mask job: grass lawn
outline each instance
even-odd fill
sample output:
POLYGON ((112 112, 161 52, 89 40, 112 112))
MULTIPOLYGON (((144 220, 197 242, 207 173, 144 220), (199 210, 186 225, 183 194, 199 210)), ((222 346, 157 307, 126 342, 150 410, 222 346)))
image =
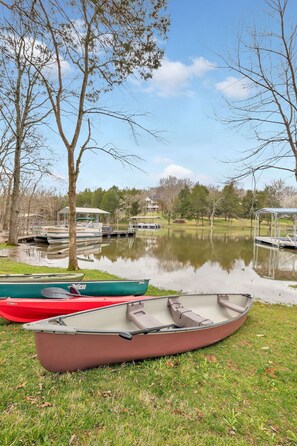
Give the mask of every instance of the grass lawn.
POLYGON ((223 218, 216 217, 214 221, 213 231, 207 218, 204 218, 202 223, 201 218, 198 222, 194 220, 186 220, 183 224, 170 222, 172 223, 169 226, 166 220, 161 220, 160 223, 162 227, 161 230, 164 229, 168 230, 169 228, 173 230, 199 231, 203 231, 215 234, 238 234, 247 235, 253 233, 254 227, 254 221, 252 227, 249 219, 233 219, 228 221, 223 218))
MULTIPOLYGON (((241 218, 234 218, 230 220, 226 220, 220 217, 215 217, 212 230, 208 220, 205 216, 203 220, 199 219, 199 221, 191 220, 185 220, 185 223, 174 223, 172 220, 170 226, 165 219, 160 219, 161 230, 166 231, 169 229, 187 231, 201 231, 215 235, 221 235, 226 234, 231 235, 254 236, 254 229, 255 221, 253 220, 251 225, 251 219, 241 218)), ((292 233, 294 229, 294 222, 288 219, 280 218, 278 223, 278 227, 280 231, 280 235, 285 236, 289 233, 292 233)), ((270 235, 271 227, 270 220, 269 219, 261 221, 261 235, 270 235)))
MULTIPOLYGON (((263 304, 256 302, 244 326, 229 338, 215 345, 196 351, 175 356, 118 365, 71 373, 56 374, 45 371, 40 365, 36 357, 33 334, 22 329, 21 325, 9 323, 0 318, 0 446, 66 445, 81 446, 182 445, 224 446, 257 445, 297 445, 296 416, 296 398, 297 378, 296 347, 297 317, 296 307, 263 304)), ((0 272, 46 272, 48 268, 16 264, 6 259, 1 259, 0 272)), ((111 278, 110 274, 87 270, 85 278, 111 278)), ((147 294, 160 294, 159 290, 150 286, 147 294)))

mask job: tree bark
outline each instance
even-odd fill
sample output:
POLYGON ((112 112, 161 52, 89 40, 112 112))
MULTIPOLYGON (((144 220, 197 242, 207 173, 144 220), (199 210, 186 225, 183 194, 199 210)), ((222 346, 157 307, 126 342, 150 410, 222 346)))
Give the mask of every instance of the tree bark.
POLYGON ((9 229, 8 244, 13 245, 18 245, 18 233, 20 201, 20 171, 21 149, 21 143, 20 138, 21 137, 17 136, 16 141, 16 146, 14 160, 13 186, 11 197, 10 217, 9 222, 9 229))
POLYGON ((68 191, 69 197, 69 213, 68 217, 69 235, 69 257, 68 270, 75 270, 79 269, 78 266, 76 248, 76 175, 74 157, 73 150, 70 148, 68 151, 68 161, 69 183, 68 191))
POLYGON ((10 208, 11 204, 11 200, 12 182, 12 176, 9 176, 7 190, 4 196, 4 210, 3 215, 2 230, 6 231, 8 229, 9 225, 10 208))

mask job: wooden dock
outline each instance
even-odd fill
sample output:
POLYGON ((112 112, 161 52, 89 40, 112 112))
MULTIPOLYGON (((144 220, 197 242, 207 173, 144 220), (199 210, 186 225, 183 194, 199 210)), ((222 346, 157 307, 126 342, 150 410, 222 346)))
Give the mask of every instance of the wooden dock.
POLYGON ((279 248, 282 248, 297 249, 297 239, 291 238, 290 236, 284 237, 266 237, 256 236, 255 238, 255 242, 279 248))
POLYGON ((102 236, 104 238, 114 238, 127 237, 131 237, 135 236, 135 231, 133 230, 117 230, 113 231, 103 231, 102 236))
MULTIPOLYGON (((132 230, 114 230, 112 231, 103 231, 102 236, 102 238, 124 238, 131 237, 135 236, 136 231, 132 230)), ((28 235, 23 235, 18 237, 18 242, 21 243, 34 243, 36 238, 38 237, 38 234, 26 234, 28 235)), ((47 243, 46 238, 43 242, 47 243)))

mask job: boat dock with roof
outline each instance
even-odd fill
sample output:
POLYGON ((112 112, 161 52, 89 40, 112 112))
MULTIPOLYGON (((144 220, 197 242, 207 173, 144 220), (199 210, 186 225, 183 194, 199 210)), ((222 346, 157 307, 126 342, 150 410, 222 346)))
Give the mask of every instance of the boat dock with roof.
POLYGON ((297 249, 297 208, 264 208, 255 212, 255 233, 254 237, 255 243, 259 243, 268 245, 273 246, 279 248, 284 248, 297 249), (261 217, 263 218, 265 216, 270 218, 270 235, 261 236, 261 217), (285 227, 284 229, 280 227, 280 218, 289 218, 291 223, 289 228, 285 227))
POLYGON ((131 230, 135 230, 140 229, 149 230, 153 229, 153 230, 162 228, 161 227, 161 226, 158 222, 159 217, 157 216, 134 216, 130 217, 129 229, 131 230))

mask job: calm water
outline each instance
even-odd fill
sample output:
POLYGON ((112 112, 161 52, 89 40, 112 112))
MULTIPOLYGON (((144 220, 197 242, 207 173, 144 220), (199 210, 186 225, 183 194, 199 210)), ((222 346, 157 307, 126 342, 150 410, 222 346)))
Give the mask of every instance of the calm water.
MULTIPOLYGON (((255 248, 252 237, 211 236, 198 233, 189 233, 178 231, 170 231, 165 235, 160 235, 156 232, 139 232, 135 238, 113 239, 103 239, 103 243, 85 246, 78 248, 79 267, 83 269, 98 269, 127 278, 150 278, 150 283, 161 288, 194 293, 221 292, 235 292, 250 293, 255 297, 267 302, 297 303, 297 290, 290 289, 289 285, 296 282, 297 274, 297 251, 281 251, 260 246, 255 248)), ((9 256, 19 261, 35 265, 66 267, 68 262, 67 246, 49 246, 23 245, 13 251, 7 250, 9 256)))

